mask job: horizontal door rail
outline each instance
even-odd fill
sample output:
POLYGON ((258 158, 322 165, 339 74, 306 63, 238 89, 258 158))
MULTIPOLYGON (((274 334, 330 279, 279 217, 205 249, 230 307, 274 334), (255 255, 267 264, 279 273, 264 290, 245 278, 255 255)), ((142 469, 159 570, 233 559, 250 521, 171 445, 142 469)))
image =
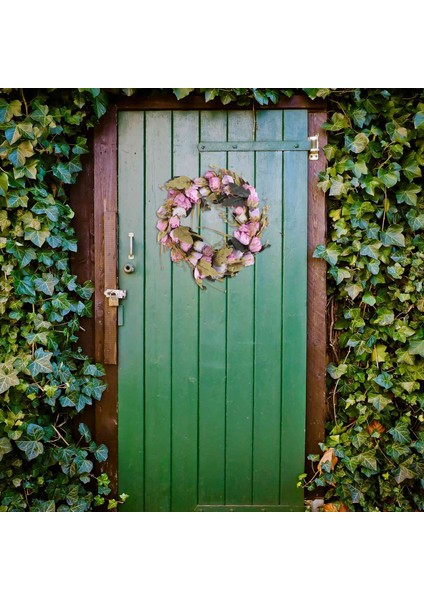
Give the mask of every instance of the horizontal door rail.
POLYGON ((210 152, 233 151, 243 152, 256 151, 264 152, 269 151, 309 151, 311 148, 311 141, 307 139, 302 140, 268 141, 249 141, 213 142, 201 141, 198 146, 199 152, 210 152))

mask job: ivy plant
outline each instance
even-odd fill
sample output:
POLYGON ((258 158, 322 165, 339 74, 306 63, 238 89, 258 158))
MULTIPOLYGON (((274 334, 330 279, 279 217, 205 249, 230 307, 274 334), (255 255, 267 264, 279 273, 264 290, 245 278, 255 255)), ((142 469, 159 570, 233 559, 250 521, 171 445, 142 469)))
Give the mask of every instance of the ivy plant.
MULTIPOLYGON (((91 297, 94 290, 92 282, 78 282, 70 269, 70 254, 77 251, 77 241, 71 223, 73 212, 68 203, 67 190, 81 170, 81 158, 87 151, 87 131, 106 110, 106 93, 98 89, 24 91, 4 88, 0 96, 0 348, 0 511, 86 511, 104 502, 110 491, 107 475, 94 476, 94 463, 106 461, 109 452, 103 444, 96 444, 82 416, 85 407, 99 400, 105 387, 103 367, 83 355, 78 345, 79 318, 91 315, 91 297)), ((111 498, 112 507, 122 500, 111 498)))
POLYGON ((320 175, 319 187, 328 194, 329 237, 328 244, 316 248, 314 256, 328 261, 329 328, 329 381, 327 437, 321 446, 325 456, 309 456, 318 465, 313 480, 302 479, 308 489, 323 489, 328 506, 341 510, 362 511, 422 511, 424 507, 424 255, 424 200, 422 188, 422 169, 424 162, 424 94, 422 89, 328 91, 330 109, 329 120, 324 126, 328 133, 328 143, 324 149, 328 162, 327 170, 320 175))

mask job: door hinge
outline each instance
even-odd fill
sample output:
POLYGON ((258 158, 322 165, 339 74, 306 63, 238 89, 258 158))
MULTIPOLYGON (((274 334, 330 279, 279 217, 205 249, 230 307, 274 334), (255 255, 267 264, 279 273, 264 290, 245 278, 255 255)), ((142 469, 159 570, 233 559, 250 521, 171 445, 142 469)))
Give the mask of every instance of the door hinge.
POLYGON ((317 133, 317 135, 309 137, 310 145, 309 156, 309 160, 318 160, 319 154, 319 136, 317 133))
POLYGON ((104 294, 109 301, 109 306, 119 306, 119 300, 124 299, 126 298, 126 294, 127 294, 126 290, 114 289, 108 289, 106 290, 105 290, 104 294))

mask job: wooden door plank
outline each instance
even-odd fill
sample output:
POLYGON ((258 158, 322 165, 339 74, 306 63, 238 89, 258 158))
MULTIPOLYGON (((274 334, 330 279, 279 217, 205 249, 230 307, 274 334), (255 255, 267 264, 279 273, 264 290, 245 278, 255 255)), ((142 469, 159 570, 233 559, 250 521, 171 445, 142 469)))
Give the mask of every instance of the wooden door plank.
MULTIPOLYGON (((280 504, 302 505, 302 490, 296 487, 297 475, 303 472, 304 464, 306 385, 306 332, 307 314, 306 310, 307 294, 307 178, 308 160, 307 153, 286 152, 284 159, 284 219, 283 242, 283 333, 282 350, 283 354, 282 395, 282 424, 281 493, 280 504)), ((285 111, 284 116, 284 139, 293 139, 293 136, 308 136, 307 111, 285 111)))
MULTIPOLYGON (((226 350, 227 343, 226 336, 226 286, 217 283, 200 293, 199 341, 199 484, 199 505, 224 504, 225 492, 225 400, 226 350)), ((201 138, 208 141, 227 140, 227 114, 223 111, 201 112, 201 138)), ((202 235, 212 244, 221 240, 220 236, 205 228, 222 230, 223 223, 215 210, 201 214, 202 235)), ((226 153, 201 153, 200 171, 203 175, 211 165, 226 166, 226 153)))
POLYGON ((118 445, 119 490, 130 495, 123 508, 127 511, 144 511, 144 225, 144 112, 139 112, 120 112, 119 117, 118 171, 119 197, 119 288, 127 290, 127 298, 120 304, 123 315, 123 325, 118 328, 119 356, 119 378, 118 382, 119 396, 118 445), (134 233, 134 261, 129 260, 129 232, 134 233), (132 263, 135 267, 135 272, 126 275, 123 268, 126 263, 132 263))
MULTIPOLYGON (((282 290, 282 186, 282 170, 283 156, 281 152, 261 152, 256 154, 256 184, 260 198, 269 204, 269 226, 263 234, 263 242, 269 241, 272 246, 257 257, 255 291, 255 348, 254 371, 255 404, 254 417, 254 441, 253 504, 279 504, 280 465, 281 381, 281 312, 282 290)), ((257 140, 282 140, 282 111, 264 111, 257 115, 257 140)))
MULTIPOLYGON (((197 451, 198 439, 197 435, 198 415, 198 300, 199 290, 194 281, 190 270, 186 263, 172 264, 173 277, 172 355, 172 511, 193 511, 197 503, 197 451)), ((199 175, 199 154, 198 150, 199 134, 199 111, 174 111, 173 116, 173 171, 172 176, 185 175, 193 179, 199 175)), ((184 224, 191 224, 193 219, 195 226, 198 219, 198 210, 193 210, 193 218, 188 218, 184 224)))
POLYGON ((145 432, 145 511, 170 511, 171 475, 171 359, 171 312, 172 300, 171 267, 168 253, 160 253, 157 242, 156 213, 163 200, 163 191, 158 187, 170 178, 172 170, 171 157, 171 111, 156 112, 146 111, 145 116, 146 120, 145 143, 145 179, 146 183, 145 220, 146 224, 145 233, 145 275, 146 279, 145 302, 145 418, 146 425, 145 432))
MULTIPOLYGON (((254 326, 254 266, 242 270, 235 278, 228 281, 227 304, 227 340, 226 437, 226 487, 225 504, 250 504, 252 492, 252 431, 253 409, 253 348, 254 326)), ((253 141, 253 111, 230 111, 228 115, 228 140, 253 141)), ((254 181, 255 159, 253 152, 228 152, 228 166, 253 185, 254 181)), ((230 220, 232 211, 228 211, 230 220)))

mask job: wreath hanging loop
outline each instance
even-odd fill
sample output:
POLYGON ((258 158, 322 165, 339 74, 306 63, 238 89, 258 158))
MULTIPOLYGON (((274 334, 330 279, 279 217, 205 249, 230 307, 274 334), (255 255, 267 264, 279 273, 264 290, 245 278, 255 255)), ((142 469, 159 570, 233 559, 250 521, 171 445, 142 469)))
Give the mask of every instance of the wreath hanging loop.
POLYGON ((191 268, 195 282, 203 289, 202 279, 222 281, 227 277, 233 277, 244 267, 254 265, 255 255, 269 246, 262 243, 261 237, 268 224, 267 207, 259 208, 260 201, 255 189, 234 172, 223 169, 207 171, 204 175, 193 180, 186 176, 180 176, 167 181, 163 187, 168 191, 167 199, 157 212, 159 219, 157 226, 159 243, 171 251, 171 261, 176 262, 185 261, 191 268), (181 225, 181 220, 189 215, 195 206, 199 206, 201 210, 210 210, 212 204, 225 208, 231 207, 233 220, 224 217, 234 229, 232 235, 222 233, 224 241, 220 247, 214 247, 207 244, 199 233, 188 227, 181 225))

